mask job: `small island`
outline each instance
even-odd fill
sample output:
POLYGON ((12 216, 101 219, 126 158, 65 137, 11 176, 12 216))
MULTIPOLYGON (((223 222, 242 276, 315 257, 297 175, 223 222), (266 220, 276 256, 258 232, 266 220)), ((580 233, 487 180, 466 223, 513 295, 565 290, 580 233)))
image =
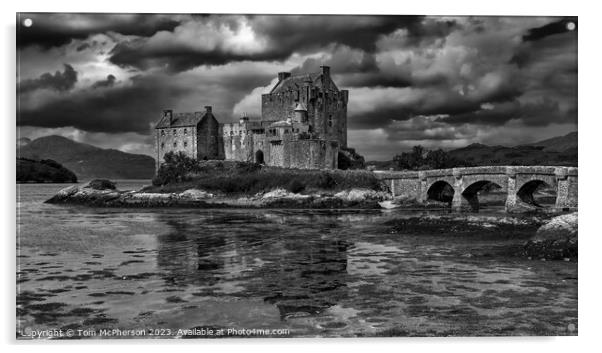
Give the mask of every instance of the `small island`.
POLYGON ((16 179, 17 183, 77 183, 77 178, 74 173, 57 162, 49 159, 41 160, 37 160, 25 158, 17 158, 16 163, 16 179))
POLYGON ((46 202, 58 204, 79 204, 100 207, 186 207, 209 208, 299 208, 324 209, 347 208, 380 208, 379 203, 391 198, 386 186, 374 173, 364 170, 315 170, 272 167, 249 162, 215 160, 199 161, 192 159, 181 153, 168 153, 151 185, 138 190, 124 191, 118 190, 114 184, 107 180, 95 180, 83 186, 73 186, 62 190, 46 202))

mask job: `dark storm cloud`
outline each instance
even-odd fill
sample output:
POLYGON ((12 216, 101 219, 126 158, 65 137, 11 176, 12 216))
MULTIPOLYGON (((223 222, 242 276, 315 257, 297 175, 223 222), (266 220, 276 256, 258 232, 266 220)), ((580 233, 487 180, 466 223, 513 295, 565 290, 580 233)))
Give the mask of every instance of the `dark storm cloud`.
POLYGON ((31 125, 45 127, 57 127, 72 126, 86 131, 103 132, 148 131, 149 123, 155 121, 162 109, 171 105, 179 95, 184 93, 184 89, 164 84, 159 78, 143 77, 133 77, 130 85, 115 87, 109 90, 84 90, 60 97, 39 107, 31 109, 23 108, 17 115, 17 125, 31 125))
POLYGON ((372 53, 376 48, 376 41, 380 35, 390 33, 399 28, 416 28, 415 32, 419 32, 419 24, 423 17, 419 16, 355 16, 351 15, 329 16, 290 16, 251 16, 253 27, 257 32, 266 36, 274 43, 272 50, 284 57, 296 51, 301 52, 320 48, 331 43, 337 43, 354 48, 359 48, 372 53))
POLYGON ((105 80, 101 80, 96 82, 92 85, 92 88, 111 87, 115 84, 116 77, 114 75, 110 74, 109 74, 105 80))
POLYGON ((121 43, 112 49, 110 61, 118 66, 128 66, 144 69, 152 67, 163 67, 170 71, 184 71, 202 65, 220 65, 235 61, 280 61, 289 57, 294 53, 307 53, 331 44, 340 44, 374 53, 376 41, 380 35, 387 34, 399 28, 407 28, 416 36, 438 34, 441 28, 426 29, 420 26, 421 16, 298 16, 288 15, 274 16, 258 15, 243 17, 259 40, 265 42, 265 47, 257 51, 237 51, 223 45, 195 46, 187 42, 176 42, 181 38, 192 38, 191 33, 195 33, 200 37, 204 37, 210 41, 214 39, 223 40, 224 32, 237 32, 241 27, 241 19, 233 16, 213 16, 195 17, 174 30, 170 39, 141 37, 134 40, 121 43))
POLYGON ((527 34, 523 35, 523 40, 528 41, 536 41, 551 35, 563 33, 568 32, 569 30, 568 26, 571 21, 575 26, 574 31, 577 26, 577 17, 568 17, 555 22, 550 23, 540 27, 530 29, 527 34))
POLYGON ((89 87, 57 98, 43 104, 36 104, 32 107, 22 104, 17 120, 17 126, 63 127, 70 126, 84 131, 114 133, 123 132, 134 132, 147 134, 151 125, 156 123, 161 111, 170 108, 178 112, 200 110, 206 105, 213 105, 216 113, 223 122, 230 118, 229 109, 256 85, 269 81, 271 77, 251 72, 247 72, 239 75, 234 74, 196 79, 175 79, 171 76, 163 75, 142 75, 134 76, 125 83, 117 82, 114 75, 108 75, 107 79, 96 82, 89 87), (181 107, 183 98, 188 109, 181 107))
POLYGON ((97 13, 93 14, 69 13, 19 13, 17 17, 18 21, 17 28, 17 47, 24 47, 32 45, 37 45, 46 49, 66 44, 75 39, 84 39, 93 34, 112 32, 128 35, 149 36, 161 30, 173 30, 180 22, 162 15, 142 14, 107 14, 97 13), (24 26, 22 22, 27 18, 31 19, 34 24, 30 27, 24 26))
POLYGON ((58 91, 67 91, 73 88, 77 80, 77 73, 71 65, 64 64, 64 72, 57 71, 53 74, 49 73, 45 73, 36 79, 30 79, 24 80, 18 84, 18 93, 24 93, 40 89, 50 89, 58 91))

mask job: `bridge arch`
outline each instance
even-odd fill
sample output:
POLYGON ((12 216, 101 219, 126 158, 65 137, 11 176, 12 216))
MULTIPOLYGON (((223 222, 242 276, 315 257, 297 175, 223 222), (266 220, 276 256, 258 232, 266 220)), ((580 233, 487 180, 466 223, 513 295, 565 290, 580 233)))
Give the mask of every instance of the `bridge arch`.
POLYGON ((545 204, 549 204, 549 202, 544 202, 537 200, 534 194, 538 191, 544 189, 554 190, 553 201, 551 204, 555 204, 556 202, 557 194, 555 182, 550 182, 550 180, 544 180, 535 178, 525 182, 517 188, 517 197, 523 202, 533 206, 540 207, 545 207, 545 204))
POLYGON ((444 180, 436 180, 430 184, 427 188, 426 195, 426 200, 433 200, 447 203, 451 206, 454 196, 455 192, 454 188, 448 181, 444 180))
POLYGON ((479 198, 479 194, 483 191, 489 191, 493 189, 504 189, 504 185, 500 185, 499 181, 492 179, 483 179, 481 180, 473 181, 468 185, 463 188, 461 195, 465 201, 467 201, 473 211, 478 211, 480 207, 479 198))

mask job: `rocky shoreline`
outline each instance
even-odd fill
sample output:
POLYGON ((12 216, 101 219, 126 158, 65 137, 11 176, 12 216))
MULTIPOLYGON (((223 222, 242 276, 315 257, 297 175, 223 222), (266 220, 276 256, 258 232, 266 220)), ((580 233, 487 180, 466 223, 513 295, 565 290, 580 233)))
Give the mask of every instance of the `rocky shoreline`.
POLYGON ((113 183, 106 181, 94 180, 83 186, 76 185, 60 190, 55 196, 44 202, 52 204, 64 204, 83 205, 95 207, 131 207, 152 208, 156 207, 185 208, 246 208, 333 209, 342 208, 375 209, 382 208, 378 203, 389 199, 388 193, 365 189, 354 189, 333 193, 299 194, 280 189, 254 195, 237 197, 212 194, 202 190, 190 189, 180 193, 150 193, 142 191, 121 191, 116 189, 113 183))
MULTIPOLYGON (((107 180, 94 180, 83 186, 74 185, 61 190, 46 202, 52 204, 84 205, 94 207, 168 208, 270 208, 293 209, 377 209, 398 207, 418 209, 418 205, 409 201, 401 205, 386 193, 367 189, 357 189, 345 190, 337 193, 305 194, 294 193, 281 189, 249 196, 238 197, 215 195, 202 190, 190 189, 180 193, 150 193, 142 191, 121 191, 116 189, 114 184, 107 180)), ((575 261, 578 254, 577 230, 578 218, 576 212, 551 218, 550 215, 494 216, 476 216, 467 214, 447 215, 423 215, 418 217, 400 218, 387 222, 394 232, 418 234, 436 234, 447 232, 455 236, 478 234, 482 237, 504 234, 511 237, 517 234, 531 233, 535 235, 526 241, 520 251, 523 256, 533 259, 575 261)))

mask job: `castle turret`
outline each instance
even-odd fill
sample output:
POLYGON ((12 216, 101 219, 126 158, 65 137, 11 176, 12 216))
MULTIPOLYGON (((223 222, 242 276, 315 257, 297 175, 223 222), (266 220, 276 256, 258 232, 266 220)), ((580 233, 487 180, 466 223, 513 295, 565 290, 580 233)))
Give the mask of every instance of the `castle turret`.
POLYGON ((295 117, 295 121, 301 123, 307 123, 307 109, 304 103, 298 103, 295 108, 294 111, 295 117))

